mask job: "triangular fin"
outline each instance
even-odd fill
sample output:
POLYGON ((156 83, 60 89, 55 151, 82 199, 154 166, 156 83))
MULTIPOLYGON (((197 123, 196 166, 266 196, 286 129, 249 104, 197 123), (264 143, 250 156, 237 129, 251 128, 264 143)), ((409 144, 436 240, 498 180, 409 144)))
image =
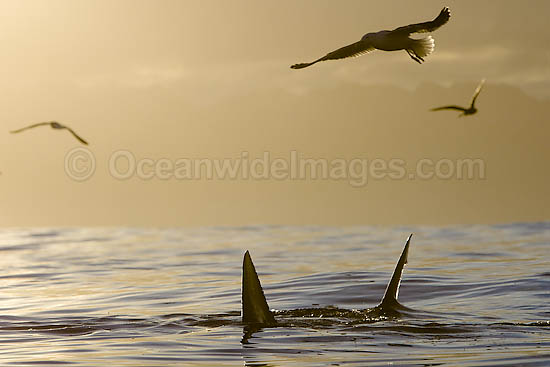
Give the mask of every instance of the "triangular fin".
POLYGON ((246 251, 243 261, 242 294, 242 322, 266 325, 275 325, 276 323, 275 319, 269 308, 259 279, 250 255, 248 251, 246 251))
POLYGON ((384 296, 379 306, 381 308, 394 306, 399 304, 397 300, 398 298, 399 288, 404 267, 407 263, 408 259, 408 255, 409 245, 412 235, 411 233, 407 240, 404 248, 394 271, 390 281, 387 286, 384 296))

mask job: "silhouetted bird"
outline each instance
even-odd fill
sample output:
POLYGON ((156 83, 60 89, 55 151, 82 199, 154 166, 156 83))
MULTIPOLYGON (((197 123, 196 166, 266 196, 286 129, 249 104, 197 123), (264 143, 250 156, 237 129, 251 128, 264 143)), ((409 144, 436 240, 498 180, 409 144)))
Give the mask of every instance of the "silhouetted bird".
POLYGON ((419 63, 423 62, 425 57, 432 53, 435 47, 435 42, 431 36, 420 39, 413 39, 408 36, 413 33, 421 33, 432 32, 448 22, 450 15, 449 9, 446 6, 434 20, 422 23, 408 25, 391 30, 385 30, 373 33, 367 33, 359 41, 329 53, 323 57, 309 63, 303 63, 292 65, 291 69, 301 69, 312 65, 321 61, 341 59, 351 57, 356 57, 377 49, 387 51, 405 50, 413 60, 419 63))
POLYGON ((431 109, 431 111, 449 110, 453 110, 462 111, 462 113, 457 117, 459 117, 476 114, 477 110, 475 107, 475 102, 485 82, 485 79, 482 79, 480 83, 476 89, 472 98, 471 104, 470 107, 466 108, 454 105, 451 105, 439 107, 431 109))
POLYGON ((40 126, 49 125, 54 129, 65 129, 69 131, 72 135, 84 145, 88 145, 88 142, 86 141, 78 135, 70 128, 55 121, 51 121, 49 122, 42 122, 34 124, 31 125, 17 130, 9 131, 12 133, 18 133, 28 129, 34 128, 40 126))

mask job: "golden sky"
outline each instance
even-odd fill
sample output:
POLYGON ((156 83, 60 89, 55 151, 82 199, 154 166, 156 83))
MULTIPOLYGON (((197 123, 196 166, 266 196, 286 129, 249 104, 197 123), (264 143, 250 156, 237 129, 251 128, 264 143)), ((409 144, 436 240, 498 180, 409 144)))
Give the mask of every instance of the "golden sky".
MULTIPOLYGON (((0 4, 1 78, 0 114, 5 132, 0 134, 0 226, 138 225, 143 226, 195 226, 261 224, 384 225, 478 223, 550 220, 549 126, 550 94, 550 34, 547 24, 550 2, 484 1, 276 1, 145 1, 1 0, 0 4), (445 5, 451 9, 451 21, 433 33, 437 49, 419 66, 403 52, 377 51, 358 58, 320 63, 304 70, 290 70, 290 64, 312 60, 359 39, 365 33, 433 19, 445 5), (177 177, 169 165, 203 159, 212 164, 261 161, 267 152, 270 163, 290 164, 293 156, 356 168, 354 178, 331 172, 330 177, 291 177, 280 170, 263 177, 177 177), (66 132, 43 127, 12 136, 8 131, 36 122, 51 120, 68 124, 90 142, 87 153, 93 155, 95 170, 87 180, 75 182, 66 171, 67 158, 79 144, 66 132), (469 179, 438 172, 435 178, 419 178, 416 169, 420 160, 445 168, 468 159, 482 161, 483 175, 469 179), (479 114, 459 119, 454 112, 429 112, 430 108, 444 104, 467 105, 480 79, 488 78, 477 104, 479 114), (113 168, 108 163, 122 154, 130 154, 146 171, 123 180, 115 176, 126 168, 120 159, 113 168), (372 167, 394 162, 407 166, 403 177, 393 177, 372 167), (368 177, 358 172, 360 167, 367 167, 368 177)), ((78 161, 75 168, 86 169, 86 162, 78 161)))

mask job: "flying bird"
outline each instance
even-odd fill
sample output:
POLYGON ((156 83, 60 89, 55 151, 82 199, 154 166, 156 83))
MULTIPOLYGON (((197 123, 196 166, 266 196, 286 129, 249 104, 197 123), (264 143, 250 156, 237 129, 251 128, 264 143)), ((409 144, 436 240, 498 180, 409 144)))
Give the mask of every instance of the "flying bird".
POLYGON ((431 111, 450 110, 455 110, 463 112, 457 117, 460 117, 474 114, 478 111, 475 107, 475 103, 478 96, 485 82, 485 79, 482 79, 480 83, 477 87, 472 98, 471 104, 468 108, 460 107, 461 106, 452 105, 444 106, 431 109, 431 111))
POLYGON ((324 56, 312 62, 295 64, 290 67, 293 69, 301 69, 312 65, 321 61, 342 59, 350 57, 356 57, 372 51, 376 49, 386 51, 390 51, 405 50, 412 59, 418 63, 422 63, 425 57, 432 53, 435 47, 434 39, 430 36, 420 39, 415 39, 408 37, 413 33, 423 33, 432 32, 448 22, 450 15, 450 8, 444 7, 436 18, 431 21, 403 26, 390 31, 386 30, 365 34, 359 41, 331 52, 324 56))
POLYGON ((30 125, 26 127, 19 129, 11 131, 9 132, 14 133, 18 133, 28 129, 34 128, 40 126, 51 125, 49 126, 53 129, 65 129, 69 131, 74 137, 84 145, 88 145, 88 142, 86 141, 78 135, 70 128, 55 121, 51 121, 47 122, 42 122, 30 125))

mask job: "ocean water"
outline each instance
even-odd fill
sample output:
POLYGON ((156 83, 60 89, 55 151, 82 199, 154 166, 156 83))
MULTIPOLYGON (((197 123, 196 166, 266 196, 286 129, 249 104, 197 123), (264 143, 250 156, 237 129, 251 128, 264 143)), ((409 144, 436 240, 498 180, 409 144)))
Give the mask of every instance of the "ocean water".
POLYGON ((286 227, 274 226, 180 229, 99 228, 2 229, 0 237, 0 366, 70 365, 79 366, 359 366, 371 365, 446 366, 550 366, 550 222, 483 226, 425 227, 286 227), (284 325, 250 332, 240 321, 241 268, 244 251, 250 251, 270 305, 284 325), (414 233, 399 295, 400 302, 414 311, 398 317, 372 320, 351 319, 330 314, 330 309, 362 309, 378 305, 409 233, 414 233), (320 314, 292 316, 292 309, 321 308, 320 314))

